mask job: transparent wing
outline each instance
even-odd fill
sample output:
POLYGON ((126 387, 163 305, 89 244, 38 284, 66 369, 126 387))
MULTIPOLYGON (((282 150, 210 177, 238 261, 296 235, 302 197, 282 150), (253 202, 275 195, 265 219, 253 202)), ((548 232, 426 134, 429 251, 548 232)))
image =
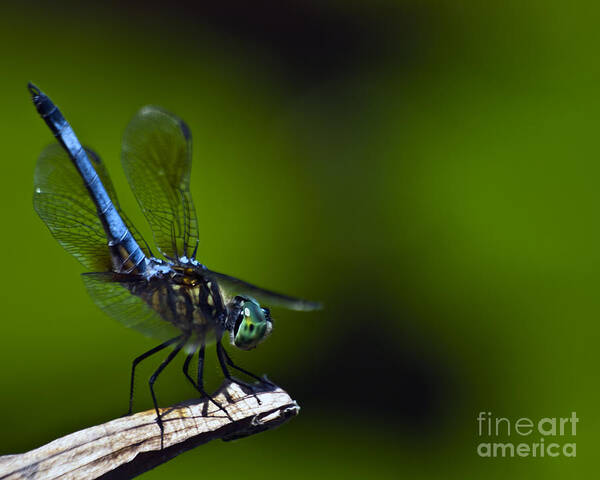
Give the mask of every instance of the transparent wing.
POLYGON ((181 119, 155 106, 145 106, 137 113, 126 128, 123 141, 122 162, 128 181, 153 232, 155 243, 162 254, 170 258, 192 257, 198 241, 198 229, 196 215, 189 187, 191 168, 191 135, 187 126, 181 119))
POLYGON ((43 150, 37 162, 34 177, 34 208, 61 246, 80 261, 87 268, 97 270, 108 270, 112 266, 105 233, 96 213, 96 209, 79 175, 67 154, 59 144, 52 144, 43 150))
POLYGON ((309 301, 292 297, 267 290, 231 276, 208 270, 202 272, 208 277, 214 279, 228 297, 239 295, 253 297, 262 305, 270 307, 281 307, 293 310, 306 311, 321 309, 322 305, 318 302, 309 301))
MULTIPOLYGON (((34 176, 34 208, 59 243, 86 267, 92 270, 109 270, 112 266, 105 233, 97 214, 96 208, 79 174, 64 149, 58 144, 52 144, 45 148, 38 159, 34 176)), ((86 151, 109 195, 118 209, 118 204, 113 185, 103 164, 96 153, 86 148, 86 151)), ((137 230, 131 229, 134 236, 137 230)), ((133 228, 129 222, 128 227, 133 228)))
POLYGON ((89 294, 97 305, 106 313, 127 327, 131 328, 147 336, 165 341, 182 333, 171 324, 163 319, 147 304, 139 297, 132 294, 127 287, 127 283, 141 282, 145 281, 136 276, 127 276, 110 272, 101 272, 97 273, 82 273, 84 284, 89 294))

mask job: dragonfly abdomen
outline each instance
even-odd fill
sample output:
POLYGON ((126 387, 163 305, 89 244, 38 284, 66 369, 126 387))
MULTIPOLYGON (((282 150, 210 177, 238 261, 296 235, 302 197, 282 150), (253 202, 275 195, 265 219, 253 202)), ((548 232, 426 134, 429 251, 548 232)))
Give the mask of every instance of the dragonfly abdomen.
POLYGON ((32 95, 35 107, 62 146, 68 154, 81 177, 97 209, 97 212, 108 239, 108 244, 114 257, 120 265, 115 266, 117 271, 138 272, 144 272, 147 267, 147 260, 145 255, 122 219, 106 190, 101 180, 71 127, 58 108, 46 95, 33 85, 29 83, 29 89, 32 95))

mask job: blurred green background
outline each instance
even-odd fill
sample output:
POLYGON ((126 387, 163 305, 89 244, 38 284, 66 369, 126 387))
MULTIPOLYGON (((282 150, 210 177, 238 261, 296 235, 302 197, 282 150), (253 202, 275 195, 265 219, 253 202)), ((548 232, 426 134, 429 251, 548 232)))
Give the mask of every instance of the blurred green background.
MULTIPOLYGON (((151 238, 120 168, 120 138, 129 120, 142 104, 159 104, 187 120, 194 137, 193 193, 202 227, 199 260, 213 268, 283 292, 323 301, 326 308, 318 313, 275 312, 275 330, 270 340, 253 352, 233 352, 234 358, 251 371, 264 372, 293 395, 303 408, 300 416, 278 430, 231 443, 214 442, 187 453, 149 473, 143 478, 478 478, 576 478, 594 472, 592 458, 598 447, 598 333, 600 249, 598 113, 600 109, 599 8, 597 3, 547 1, 438 2, 198 2, 177 1, 118 4, 4 2, 0 10, 0 78, 3 160, 0 178, 1 250, 3 256, 0 454, 26 451, 72 431, 120 416, 126 411, 130 361, 155 343, 102 314, 87 296, 79 276, 83 268, 59 247, 32 209, 33 171, 37 155, 53 138, 33 108, 25 83, 33 80, 60 106, 82 140, 100 153, 110 170, 124 208, 147 237, 151 238), (575 410, 579 418, 576 458, 483 459, 477 456, 477 415, 481 410, 512 419, 568 416, 575 410)), ((195 396, 180 372, 180 360, 156 384, 163 405, 195 396)), ((148 361, 137 385, 136 410, 152 406, 144 379, 156 365, 148 361)), ((220 382, 213 349, 209 350, 208 374, 214 387, 220 382)))

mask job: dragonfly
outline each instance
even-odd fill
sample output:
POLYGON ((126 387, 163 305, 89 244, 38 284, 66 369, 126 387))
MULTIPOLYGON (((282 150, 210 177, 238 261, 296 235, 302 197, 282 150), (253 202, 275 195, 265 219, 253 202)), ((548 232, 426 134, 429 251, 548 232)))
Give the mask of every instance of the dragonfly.
POLYGON ((103 311, 123 324, 162 342, 133 360, 131 369, 128 414, 132 414, 135 371, 140 362, 170 347, 170 351, 149 379, 148 383, 160 431, 164 431, 155 390, 155 382, 161 373, 181 351, 186 353, 182 372, 198 392, 212 402, 230 418, 228 412, 204 389, 203 374, 206 345, 215 344, 218 361, 225 378, 233 382, 249 385, 231 376, 230 368, 261 382, 271 384, 265 377, 260 377, 236 365, 223 346, 222 339, 227 334, 233 346, 243 350, 253 349, 268 337, 274 327, 269 307, 280 307, 302 311, 319 309, 321 304, 273 292, 228 275, 211 270, 196 260, 200 230, 190 188, 192 142, 190 130, 184 121, 160 107, 146 106, 139 110, 125 129, 122 147, 122 163, 128 182, 151 229, 159 255, 155 255, 121 208, 105 165, 93 150, 81 145, 74 131, 55 104, 37 87, 29 82, 28 88, 35 107, 58 141, 43 150, 37 161, 34 177, 34 208, 60 245, 90 271, 81 275, 90 296, 103 311), (188 368, 195 354, 198 358, 197 379, 192 378, 188 368))

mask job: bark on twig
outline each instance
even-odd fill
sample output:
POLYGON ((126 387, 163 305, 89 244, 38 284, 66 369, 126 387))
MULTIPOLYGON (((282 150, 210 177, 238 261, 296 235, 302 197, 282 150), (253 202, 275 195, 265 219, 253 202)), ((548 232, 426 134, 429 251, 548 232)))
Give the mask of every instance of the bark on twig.
POLYGON ((215 395, 216 401, 226 409, 231 419, 212 403, 205 400, 195 400, 161 410, 164 427, 164 446, 161 450, 161 434, 155 419, 155 411, 151 410, 120 418, 67 435, 34 450, 22 454, 0 456, 0 480, 98 479, 130 479, 190 449, 214 439, 230 440, 254 434, 277 426, 299 413, 299 407, 286 392, 277 387, 270 389, 256 386, 253 394, 234 383, 226 382, 215 395))

